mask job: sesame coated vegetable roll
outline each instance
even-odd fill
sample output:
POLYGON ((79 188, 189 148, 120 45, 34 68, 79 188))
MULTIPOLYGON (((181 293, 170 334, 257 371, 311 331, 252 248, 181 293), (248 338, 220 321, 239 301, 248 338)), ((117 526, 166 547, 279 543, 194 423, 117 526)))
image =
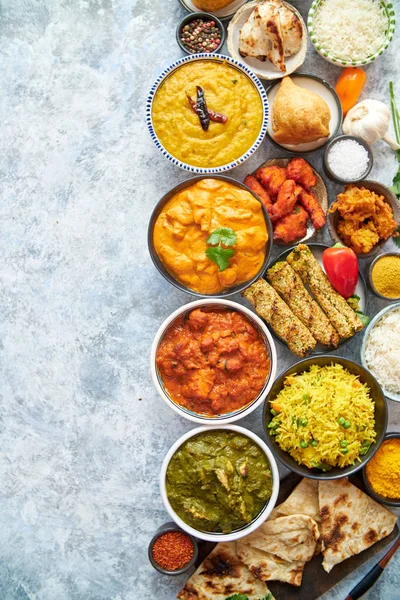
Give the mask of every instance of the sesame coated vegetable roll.
POLYGON ((264 279, 259 279, 242 293, 243 297, 247 299, 255 308, 257 312, 287 344, 289 348, 292 352, 300 357, 305 357, 316 347, 316 341, 309 331, 281 298, 275 290, 264 279))
POLYGON ((310 331, 316 341, 335 349, 339 343, 339 336, 327 317, 315 300, 314 301, 305 288, 300 278, 289 264, 285 261, 280 261, 268 270, 267 275, 267 279, 288 305, 293 312, 310 331))
POLYGON ((341 338, 347 338, 352 337, 355 333, 363 328, 363 324, 356 314, 343 297, 337 292, 333 288, 318 262, 308 247, 304 244, 300 244, 287 256, 287 261, 293 268, 305 284, 308 284, 318 303, 341 338))

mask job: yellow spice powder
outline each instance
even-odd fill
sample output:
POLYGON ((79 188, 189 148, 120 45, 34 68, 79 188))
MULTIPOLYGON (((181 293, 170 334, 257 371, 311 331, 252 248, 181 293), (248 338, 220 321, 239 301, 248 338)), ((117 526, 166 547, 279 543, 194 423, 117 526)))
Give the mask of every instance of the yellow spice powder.
POLYGON ((383 442, 379 449, 366 466, 366 472, 369 483, 375 492, 387 498, 396 499, 400 498, 400 438, 394 438, 383 442))
POLYGON ((400 255, 398 256, 385 256, 378 260, 372 270, 372 281, 377 291, 384 296, 390 298, 396 298, 400 297, 400 255))

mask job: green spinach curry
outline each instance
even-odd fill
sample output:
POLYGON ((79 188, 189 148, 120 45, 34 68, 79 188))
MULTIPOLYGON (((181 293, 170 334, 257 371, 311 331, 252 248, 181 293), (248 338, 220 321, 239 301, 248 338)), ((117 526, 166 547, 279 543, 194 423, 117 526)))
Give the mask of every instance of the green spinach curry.
POLYGON ((201 433, 185 442, 174 454, 169 464, 166 475, 167 496, 172 507, 183 521, 198 530, 229 533, 252 521, 261 510, 272 494, 272 479, 269 462, 260 447, 248 437, 233 431, 218 430, 201 433))

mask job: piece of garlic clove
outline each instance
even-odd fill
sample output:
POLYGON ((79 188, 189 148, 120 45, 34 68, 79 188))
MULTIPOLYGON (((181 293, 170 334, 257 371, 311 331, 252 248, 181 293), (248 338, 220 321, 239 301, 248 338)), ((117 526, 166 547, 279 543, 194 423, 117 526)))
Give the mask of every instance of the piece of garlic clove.
POLYGON ((395 150, 400 149, 400 145, 393 140, 388 133, 390 118, 390 110, 385 104, 377 100, 371 99, 367 99, 359 103, 349 110, 343 123, 343 133, 360 137, 370 144, 372 144, 381 139, 387 143, 395 150))

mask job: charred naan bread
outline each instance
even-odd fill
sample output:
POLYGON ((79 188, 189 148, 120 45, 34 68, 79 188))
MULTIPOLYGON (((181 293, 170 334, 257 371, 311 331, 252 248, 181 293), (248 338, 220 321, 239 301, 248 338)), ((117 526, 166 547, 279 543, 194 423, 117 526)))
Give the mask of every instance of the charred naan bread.
POLYGON ((330 135, 329 127, 331 114, 328 104, 318 94, 296 85, 289 76, 283 78, 275 98, 272 109, 272 124, 274 132, 274 140, 279 143, 294 145, 312 142, 330 135))
POLYGON ((335 565, 350 557, 363 551, 392 532, 396 523, 396 516, 349 482, 346 478, 335 480, 319 480, 319 499, 321 520, 320 531, 321 529, 322 551, 324 556, 323 565, 326 572, 330 572, 335 565))
POLYGON ((255 531, 247 536, 243 537, 241 541, 265 552, 269 552, 288 562, 295 561, 305 562, 311 559, 315 551, 316 545, 319 538, 319 532, 317 523, 310 517, 300 514, 275 518, 274 520, 268 520, 255 531))
POLYGON ((240 559, 249 569, 252 574, 258 579, 263 581, 276 580, 288 583, 297 586, 301 585, 305 562, 301 561, 286 561, 271 553, 261 550, 239 540, 237 543, 237 554, 240 559))
POLYGON ((254 9, 240 31, 239 40, 239 53, 243 56, 254 57, 262 61, 268 60, 282 72, 287 72, 284 59, 300 51, 303 33, 302 26, 298 17, 293 11, 279 0, 265 0, 265 2, 258 4, 254 9))
POLYGON ((290 495, 282 504, 274 508, 270 515, 269 520, 282 516, 297 514, 302 514, 310 517, 319 523, 320 519, 318 493, 318 481, 306 478, 303 478, 290 495))
POLYGON ((241 593, 247 596, 249 600, 257 600, 266 596, 269 592, 265 583, 255 578, 248 569, 239 559, 237 555, 235 542, 219 543, 189 579, 183 589, 178 593, 177 598, 181 600, 223 600, 232 595, 241 593))

